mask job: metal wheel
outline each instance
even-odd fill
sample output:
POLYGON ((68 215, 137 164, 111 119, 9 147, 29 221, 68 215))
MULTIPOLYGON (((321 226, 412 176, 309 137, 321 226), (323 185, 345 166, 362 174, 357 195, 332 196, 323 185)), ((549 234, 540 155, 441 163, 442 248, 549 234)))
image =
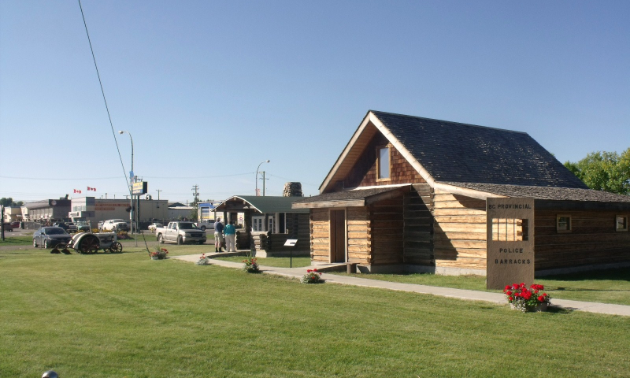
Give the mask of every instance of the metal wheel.
POLYGON ((159 234, 157 239, 158 241, 158 243, 163 244, 164 242, 164 240, 162 234, 159 234))
POLYGON ((205 232, 206 231, 206 227, 204 225, 203 227, 202 225, 201 230, 205 232))
POLYGON ((112 253, 118 253, 122 252, 123 248, 120 242, 115 242, 113 243, 112 243, 109 249, 109 252, 112 253))
POLYGON ((100 243, 98 238, 92 235, 88 235, 90 236, 85 236, 80 242, 79 251, 82 253, 97 253, 99 248, 100 243))
POLYGON ((183 240, 181 236, 180 235, 177 239, 177 245, 181 245, 183 244, 183 240))

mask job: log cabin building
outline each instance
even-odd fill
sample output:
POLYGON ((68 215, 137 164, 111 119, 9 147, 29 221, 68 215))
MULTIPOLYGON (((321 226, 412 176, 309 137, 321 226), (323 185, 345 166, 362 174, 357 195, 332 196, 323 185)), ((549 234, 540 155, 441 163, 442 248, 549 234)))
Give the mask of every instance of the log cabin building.
POLYGON ((293 209, 291 204, 302 197, 278 196, 258 196, 236 195, 223 201, 214 208, 216 218, 220 218, 228 222, 232 221, 237 225, 243 225, 237 229, 236 236, 236 249, 254 249, 257 257, 275 257, 292 255, 297 256, 309 256, 309 211, 305 209, 293 209), (297 245, 288 248, 284 245, 287 239, 298 239, 297 245))
POLYGON ((488 239, 533 242, 535 275, 630 265, 630 233, 627 226, 630 213, 630 197, 590 189, 526 133, 481 126, 375 111, 369 111, 321 184, 319 195, 300 199, 293 203, 294 209, 310 209, 310 252, 313 263, 355 263, 362 272, 432 272, 440 274, 472 274, 485 275, 488 264, 488 239), (532 219, 489 219, 487 207, 490 198, 523 198, 533 200, 532 219))

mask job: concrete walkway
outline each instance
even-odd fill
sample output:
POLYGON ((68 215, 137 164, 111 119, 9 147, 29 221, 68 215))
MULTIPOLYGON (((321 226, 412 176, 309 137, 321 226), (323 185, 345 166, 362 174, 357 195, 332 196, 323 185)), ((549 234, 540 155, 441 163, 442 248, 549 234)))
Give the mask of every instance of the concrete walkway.
MULTIPOLYGON (((504 294, 470 290, 401 283, 391 282, 351 276, 344 276, 327 274, 323 277, 327 283, 332 283, 357 286, 427 294, 464 300, 482 301, 500 304, 507 304, 504 294)), ((553 307, 576 311, 625 316, 630 316, 630 306, 559 299, 553 298, 552 303, 553 307)), ((316 266, 296 268, 281 268, 265 266, 260 266, 262 273, 283 276, 300 280, 305 273, 307 269, 321 269, 321 266, 316 266)), ((242 253, 211 253, 205 255, 210 257, 210 264, 230 268, 241 269, 244 264, 240 263, 217 260, 211 257, 242 255, 242 253)), ((199 254, 170 257, 174 259, 195 263, 199 260, 199 254)))

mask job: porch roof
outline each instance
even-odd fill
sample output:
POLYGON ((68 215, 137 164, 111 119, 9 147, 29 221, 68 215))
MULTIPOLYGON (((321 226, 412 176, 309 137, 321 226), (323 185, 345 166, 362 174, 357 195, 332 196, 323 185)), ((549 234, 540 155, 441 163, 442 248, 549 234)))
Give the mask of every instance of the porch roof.
POLYGON ((216 206, 215 211, 221 212, 224 211, 252 211, 264 214, 273 213, 308 213, 308 209, 300 209, 292 208, 293 203, 303 198, 304 197, 260 196, 254 196, 236 195, 227 199, 216 206))
POLYGON ((293 209, 299 209, 324 208, 353 207, 362 207, 378 201, 390 198, 397 197, 410 190, 411 185, 400 185, 398 186, 390 186, 364 189, 358 188, 351 190, 323 194, 311 197, 302 198, 293 203, 293 209))

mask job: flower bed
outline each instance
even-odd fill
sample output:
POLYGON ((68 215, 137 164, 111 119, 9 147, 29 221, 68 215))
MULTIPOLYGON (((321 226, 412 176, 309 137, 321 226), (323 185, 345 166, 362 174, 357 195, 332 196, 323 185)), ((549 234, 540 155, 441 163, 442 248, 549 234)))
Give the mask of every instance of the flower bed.
POLYGON ((508 285, 503 289, 507 299, 513 309, 516 309, 525 312, 546 311, 551 298, 547 293, 542 292, 544 289, 544 285, 532 284, 528 289, 524 283, 516 284, 508 285))
POLYGON ((209 258, 204 255, 206 254, 202 254, 200 258, 196 263, 198 265, 209 265, 209 258))
POLYGON ((156 247, 155 251, 151 252, 150 255, 153 260, 159 260, 166 259, 168 254, 168 251, 164 248, 156 247))
POLYGON ((244 263, 243 270, 249 273, 259 273, 260 271, 259 266, 257 262, 257 258, 252 256, 248 254, 247 258, 241 261, 244 263))
POLYGON ((321 277, 322 273, 317 271, 317 269, 308 269, 306 274, 302 277, 301 282, 304 283, 312 284, 319 283, 323 283, 324 281, 321 277))

